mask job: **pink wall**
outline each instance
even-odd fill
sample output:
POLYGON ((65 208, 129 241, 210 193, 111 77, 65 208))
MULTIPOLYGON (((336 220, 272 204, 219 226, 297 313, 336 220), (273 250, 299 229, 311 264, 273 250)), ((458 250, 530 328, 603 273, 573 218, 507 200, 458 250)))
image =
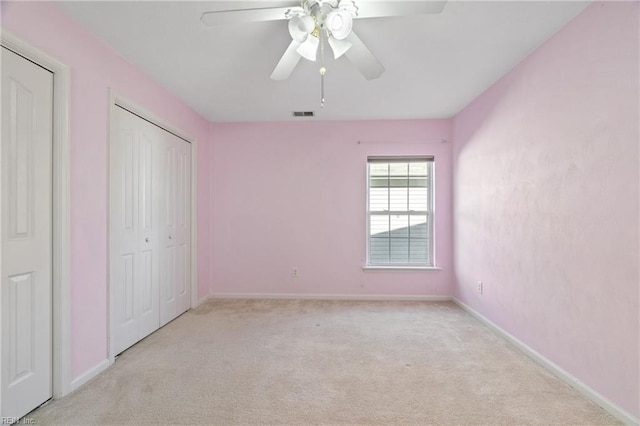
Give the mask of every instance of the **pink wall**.
POLYGON ((445 295, 452 294, 451 144, 440 142, 451 137, 451 122, 447 120, 417 120, 407 121, 319 122, 232 124, 213 125, 213 224, 213 251, 212 292, 252 294, 445 295), (442 271, 363 271, 366 246, 366 164, 368 155, 410 155, 431 154, 436 155, 436 220, 437 262, 442 271), (291 267, 299 267, 299 278, 291 279, 291 267))
MULTIPOLYGON (((208 232, 209 215, 208 192, 209 173, 208 158, 209 123, 119 55, 96 39, 50 2, 1 2, 2 27, 70 67, 71 73, 71 278, 72 304, 72 377, 77 377, 107 358, 107 211, 108 169, 107 165, 108 93, 109 87, 200 141, 199 171, 198 178, 201 191, 198 196, 198 225, 201 232, 208 232)), ((199 240, 199 295, 208 293, 209 277, 208 236, 199 240)))
POLYGON ((107 111, 109 86, 199 140, 198 185, 198 297, 212 293, 249 294, 450 295, 454 290, 453 227, 455 223, 456 296, 630 413, 638 417, 638 268, 638 3, 596 3, 457 116, 453 122, 447 120, 210 124, 58 10, 54 4, 37 2, 1 3, 2 26, 72 68, 72 194, 72 349, 73 377, 77 377, 103 360, 107 354, 107 111), (366 158, 370 155, 404 155, 427 154, 436 155, 438 271, 363 272, 365 251, 366 158), (477 279, 485 282, 484 295, 474 293, 477 279), (290 278, 291 267, 299 267, 299 279, 290 278))
POLYGON ((464 110, 454 119, 454 202, 456 297, 494 322, 636 418, 639 414, 639 200, 638 146, 639 138, 639 81, 638 3, 595 3, 464 110), (484 295, 474 292, 477 280, 484 280, 484 295))

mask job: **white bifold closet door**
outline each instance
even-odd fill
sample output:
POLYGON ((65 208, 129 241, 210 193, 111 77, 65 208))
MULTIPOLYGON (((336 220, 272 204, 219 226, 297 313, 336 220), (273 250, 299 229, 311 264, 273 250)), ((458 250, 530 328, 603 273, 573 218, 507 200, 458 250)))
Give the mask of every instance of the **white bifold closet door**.
POLYGON ((1 231, 0 348, 0 424, 23 416, 51 397, 52 391, 52 202, 53 74, 2 46, 0 55, 1 69, 1 175, 1 231))
POLYGON ((113 353, 118 354, 190 308, 190 241, 191 231, 190 196, 191 160, 189 143, 120 107, 115 107, 110 163, 111 176, 110 187, 110 272, 113 353))

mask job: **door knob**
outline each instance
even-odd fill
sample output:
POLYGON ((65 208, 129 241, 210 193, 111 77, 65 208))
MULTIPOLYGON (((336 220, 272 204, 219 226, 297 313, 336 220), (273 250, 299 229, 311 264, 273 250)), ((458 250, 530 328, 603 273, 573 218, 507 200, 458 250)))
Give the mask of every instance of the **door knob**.
POLYGON ((173 236, 169 235, 169 239, 172 239, 172 237, 173 236))
POLYGON ((145 239, 145 242, 149 242, 150 240, 149 236, 148 238, 147 236, 145 239))

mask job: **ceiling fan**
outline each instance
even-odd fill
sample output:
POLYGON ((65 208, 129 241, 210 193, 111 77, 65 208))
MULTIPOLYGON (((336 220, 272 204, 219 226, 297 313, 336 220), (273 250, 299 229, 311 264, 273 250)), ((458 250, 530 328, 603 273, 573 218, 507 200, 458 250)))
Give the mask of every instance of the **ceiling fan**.
MULTIPOLYGON (((344 55, 354 64, 367 80, 375 79, 381 76, 385 68, 355 33, 352 29, 354 18, 373 18, 422 14, 436 14, 441 12, 447 0, 301 0, 299 4, 290 6, 214 11, 202 13, 201 20, 205 25, 213 26, 265 21, 288 20, 288 27, 292 40, 270 76, 275 80, 287 79, 301 58, 316 62, 319 49, 321 66, 319 72, 321 76, 322 92, 324 93, 324 76, 326 72, 324 65, 324 46, 328 43, 335 59, 344 55)), ((324 94, 321 103, 324 104, 324 94)))

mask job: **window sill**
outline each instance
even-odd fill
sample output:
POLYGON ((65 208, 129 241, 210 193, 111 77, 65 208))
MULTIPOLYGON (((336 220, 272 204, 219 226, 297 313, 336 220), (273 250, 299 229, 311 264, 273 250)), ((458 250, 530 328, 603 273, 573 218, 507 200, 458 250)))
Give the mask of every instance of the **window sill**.
POLYGON ((368 265, 361 268, 365 271, 404 271, 402 270, 411 271, 423 271, 438 270, 442 270, 442 268, 434 266, 372 266, 368 265))

